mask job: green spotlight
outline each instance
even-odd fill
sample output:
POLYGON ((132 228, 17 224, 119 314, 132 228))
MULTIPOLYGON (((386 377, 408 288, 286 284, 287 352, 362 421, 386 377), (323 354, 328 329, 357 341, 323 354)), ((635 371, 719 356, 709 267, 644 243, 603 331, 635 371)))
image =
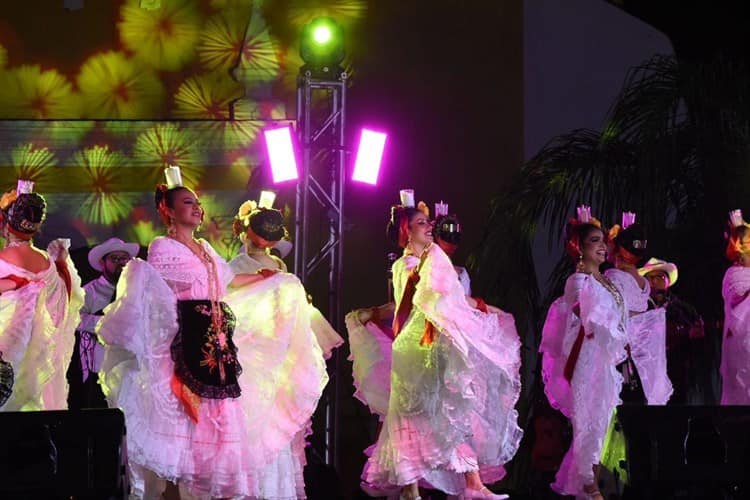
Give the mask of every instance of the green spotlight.
POLYGON ((328 17, 318 17, 303 27, 300 42, 300 55, 305 64, 302 71, 309 70, 319 76, 329 76, 342 72, 340 65, 344 57, 343 30, 336 21, 328 17))
POLYGON ((313 36, 314 40, 319 44, 324 44, 330 41, 332 37, 331 31, 328 26, 319 26, 314 29, 313 36))

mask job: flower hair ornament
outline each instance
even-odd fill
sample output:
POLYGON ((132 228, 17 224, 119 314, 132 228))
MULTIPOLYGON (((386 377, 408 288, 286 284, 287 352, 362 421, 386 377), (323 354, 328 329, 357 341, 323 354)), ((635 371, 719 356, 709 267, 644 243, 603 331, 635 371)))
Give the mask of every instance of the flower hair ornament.
POLYGON ((750 225, 744 219, 742 210, 738 209, 730 210, 728 219, 729 231, 725 235, 727 240, 726 255, 729 260, 733 262, 738 262, 742 256, 749 253, 743 242, 749 232, 750 225))
POLYGON ((247 200, 241 204, 238 210, 236 217, 242 224, 246 228, 249 224, 249 218, 250 214, 258 208, 258 204, 253 200, 247 200))
POLYGON ((0 210, 5 211, 9 208, 12 203, 18 198, 17 189, 13 189, 4 193, 0 199, 0 210))

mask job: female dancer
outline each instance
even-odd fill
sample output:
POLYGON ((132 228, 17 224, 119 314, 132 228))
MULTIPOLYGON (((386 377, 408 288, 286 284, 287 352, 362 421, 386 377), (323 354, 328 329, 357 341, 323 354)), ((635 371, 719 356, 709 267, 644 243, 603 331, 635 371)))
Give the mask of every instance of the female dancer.
POLYGON ((730 232, 726 249, 726 257, 734 264, 727 269, 723 279, 722 290, 725 314, 721 364, 722 388, 721 405, 750 405, 750 367, 748 363, 750 351, 747 341, 750 335, 750 274, 750 228, 744 220, 740 210, 733 210, 730 214, 730 232))
POLYGON ((54 240, 48 247, 46 252, 36 248, 32 240, 39 230, 45 218, 46 206, 44 198, 33 191, 33 182, 19 179, 17 189, 4 194, 0 200, 0 230, 6 242, 5 248, 0 251, 0 359, 9 364, 16 377, 11 391, 2 411, 66 409, 67 386, 65 376, 66 361, 72 354, 75 328, 78 321, 78 312, 83 302, 83 295, 78 274, 68 254, 69 240, 54 240))
MULTIPOLYGON (((419 497, 418 484, 422 482, 451 494, 460 494, 464 498, 499 499, 507 496, 493 494, 481 482, 499 480, 503 473, 502 465, 514 455, 522 434, 516 423, 517 415, 514 406, 519 394, 520 347, 512 317, 494 308, 491 312, 476 309, 476 301, 467 297, 447 256, 432 240, 432 224, 422 204, 419 210, 412 206, 393 206, 388 233, 404 250, 404 255, 393 264, 394 291, 397 306, 393 329, 395 336, 392 346, 389 380, 381 380, 383 361, 377 348, 368 353, 367 343, 352 344, 359 398, 379 391, 366 387, 372 385, 389 387, 386 410, 377 409, 378 401, 373 406, 373 411, 384 412, 382 429, 363 473, 364 482, 373 489, 401 488, 401 497, 411 500, 419 497)), ((347 318, 350 334, 364 336, 367 332, 354 311, 347 318)))
MULTIPOLYGON (((435 224, 433 230, 433 234, 435 242, 448 256, 452 261, 461 239, 461 226, 456 215, 448 215, 448 205, 441 202, 435 207, 445 211, 441 214, 436 214, 435 224)), ((454 265, 455 270, 467 296, 471 296, 471 284, 469 274, 465 267, 454 265)))
MULTIPOLYGON (((283 214, 277 209, 260 207, 253 201, 249 200, 243 203, 240 207, 233 226, 233 231, 243 244, 241 253, 229 263, 235 273, 255 273, 264 269, 287 273, 287 267, 283 260, 270 252, 270 248, 283 248, 281 244, 285 244, 287 251, 291 249, 287 231, 283 224, 283 214)), ((312 329, 326 359, 330 358, 333 349, 343 344, 344 340, 331 326, 317 308, 309 303, 308 309, 312 329)), ((284 279, 293 280, 290 276, 284 279)), ((297 285, 302 286, 297 279, 297 285)))
MULTIPOLYGON (((158 185, 155 195, 157 211, 168 229, 167 236, 154 239, 149 248, 148 262, 133 260, 125 268, 118 284, 117 300, 106 309, 98 331, 106 345, 102 384, 111 405, 123 408, 128 424, 127 443, 133 490, 137 498, 159 498, 169 481, 197 496, 224 498, 254 495, 258 462, 252 442, 248 440, 248 421, 258 416, 248 414, 240 379, 241 369, 233 336, 238 321, 224 299, 227 287, 246 285, 264 279, 264 274, 234 275, 228 265, 205 240, 194 239, 194 232, 203 221, 204 212, 195 193, 182 185, 179 167, 169 167, 166 171, 168 185, 158 185)), ((249 380, 258 379, 255 372, 249 380)))
POLYGON ((303 474, 305 437, 309 432, 309 422, 328 379, 324 358, 343 341, 322 316, 308 301, 304 288, 297 277, 287 272, 282 260, 270 255, 268 249, 286 235, 281 212, 270 208, 257 208, 254 203, 246 203, 241 208, 234 225, 235 232, 244 242, 244 252, 231 261, 230 265, 235 273, 273 272, 264 282, 228 294, 226 299, 236 313, 238 320, 252 322, 252 328, 248 333, 235 336, 243 371, 240 382, 255 417, 248 425, 248 437, 255 454, 262 459, 258 466, 257 481, 253 497, 291 500, 305 497, 303 474), (258 374, 262 374, 262 386, 257 382, 258 374), (324 348, 316 339, 323 339, 324 348), (319 320, 313 321, 315 312, 319 320))
POLYGON ((573 427, 573 440, 551 488, 561 494, 598 499, 602 498, 597 485, 598 466, 603 442, 615 408, 619 403, 624 379, 617 366, 628 360, 629 351, 642 377, 644 393, 649 404, 665 404, 672 390, 666 375, 664 311, 656 310, 630 317, 630 312, 639 309, 640 288, 636 291, 623 287, 620 275, 601 274, 600 267, 607 257, 607 240, 599 222, 590 215, 590 208, 583 206, 578 208, 578 218, 569 221, 565 251, 576 265, 574 274, 567 279, 564 295, 552 304, 545 322, 540 350, 543 354, 543 376, 545 391, 552 406, 558 409, 570 419, 573 427))

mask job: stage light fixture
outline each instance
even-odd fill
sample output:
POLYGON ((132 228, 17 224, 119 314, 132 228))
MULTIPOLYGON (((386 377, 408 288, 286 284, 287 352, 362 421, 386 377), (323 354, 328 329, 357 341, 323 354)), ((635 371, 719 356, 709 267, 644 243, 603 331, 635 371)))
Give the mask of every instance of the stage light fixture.
POLYGON ((335 20, 329 17, 317 17, 302 28, 300 44, 300 55, 305 64, 301 71, 309 70, 317 76, 337 76, 342 70, 340 65, 344 58, 344 50, 343 29, 335 20))
POLYGON ((367 129, 362 129, 359 145, 357 151, 354 169, 352 179, 356 181, 367 183, 376 186, 387 134, 367 129))
POLYGON ((272 208, 276 198, 276 193, 272 191, 268 190, 261 190, 258 203, 258 207, 263 208, 272 208))
POLYGON ((291 126, 264 130, 264 135, 274 183, 298 179, 298 172, 292 138, 293 135, 291 126))

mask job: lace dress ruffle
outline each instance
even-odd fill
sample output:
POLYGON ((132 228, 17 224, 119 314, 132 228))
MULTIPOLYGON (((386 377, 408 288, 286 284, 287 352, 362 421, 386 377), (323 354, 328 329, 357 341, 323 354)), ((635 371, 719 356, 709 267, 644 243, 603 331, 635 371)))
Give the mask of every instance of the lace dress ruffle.
POLYGON ((750 268, 741 266, 732 266, 726 271, 722 285, 722 293, 724 301, 724 330, 720 371, 722 379, 722 390, 721 405, 750 405, 750 337, 750 268))
POLYGON ((106 345, 101 374, 101 384, 111 406, 118 406, 124 411, 128 427, 127 442, 133 492, 137 498, 158 496, 161 491, 149 491, 144 470, 152 471, 163 479, 180 483, 198 497, 232 497, 252 494, 255 479, 244 424, 245 416, 239 399, 200 399, 198 422, 194 424, 169 386, 175 370, 169 348, 178 330, 175 293, 148 262, 133 260, 126 266, 119 281, 116 301, 107 307, 97 331, 106 345))
MULTIPOLYGON (((329 359, 332 355, 332 351, 343 344, 344 340, 332 326, 319 310, 312 304, 308 303, 308 313, 310 317, 311 328, 322 351, 325 359, 329 359)), ((229 262, 232 269, 236 274, 244 273, 253 274, 264 267, 260 262, 245 253, 241 253, 229 262)), ((286 272, 286 267, 280 259, 274 257, 279 263, 279 268, 282 272, 286 272)))
MULTIPOLYGON (((520 345, 512 316, 505 314, 483 313, 470 307, 452 264, 442 250, 433 244, 422 268, 413 301, 414 307, 403 328, 392 345, 391 355, 390 392, 383 427, 363 473, 363 479, 372 486, 383 489, 422 480, 448 493, 457 494, 465 487, 463 473, 479 469, 485 482, 497 480, 504 474, 503 464, 515 454, 522 434, 514 407, 520 392, 520 345), (433 323, 438 333, 431 345, 419 345, 426 319, 433 323)), ((350 330, 358 339, 353 342, 352 349, 359 397, 374 404, 373 411, 380 413, 384 395, 369 385, 382 378, 389 361, 382 339, 364 341, 365 329, 350 315, 348 319, 350 330), (364 355, 360 364, 359 353, 364 355)), ((406 255, 393 264, 394 286, 399 301, 407 275, 419 260, 406 255)))
POLYGON ((17 290, 5 292, 0 296, 0 350, 5 361, 11 364, 15 373, 13 391, 1 411, 22 411, 61 410, 67 408, 67 384, 65 372, 72 353, 75 340, 74 332, 78 321, 78 313, 83 303, 84 296, 79 277, 73 263, 68 254, 69 240, 60 239, 50 243, 47 250, 50 263, 47 269, 35 274, 0 259, 0 276, 15 275, 31 281, 17 290), (55 261, 64 262, 71 277, 70 299, 65 282, 58 274, 55 261))
POLYGON ((237 317, 237 327, 234 338, 243 370, 239 380, 242 391, 241 397, 247 430, 247 443, 251 443, 255 468, 262 473, 254 494, 260 498, 305 498, 301 472, 304 465, 304 437, 309 433, 309 423, 328 380, 323 354, 312 329, 306 293, 297 277, 287 273, 279 273, 252 285, 231 291, 225 298, 237 317))
POLYGON ((351 311, 345 318, 348 335, 350 350, 349 360, 352 361, 353 379, 355 390, 354 396, 369 408, 371 412, 384 419, 387 412, 390 393, 391 365, 392 355, 392 339, 377 326, 376 322, 370 321, 363 325, 358 318, 358 311, 351 311))

